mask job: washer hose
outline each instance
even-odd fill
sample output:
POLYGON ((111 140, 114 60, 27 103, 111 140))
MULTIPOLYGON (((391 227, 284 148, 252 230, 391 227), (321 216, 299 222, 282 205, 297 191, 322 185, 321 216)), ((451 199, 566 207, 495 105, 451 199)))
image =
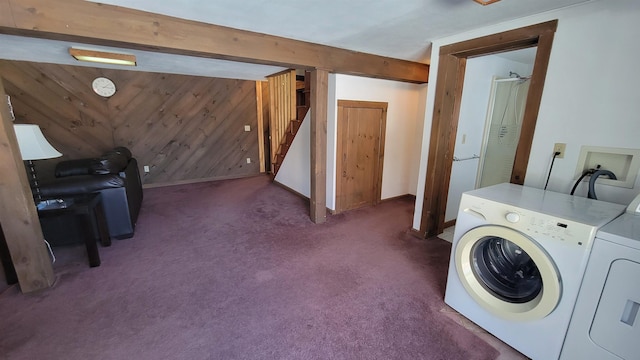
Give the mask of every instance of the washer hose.
POLYGON ((575 183, 570 193, 573 196, 576 189, 584 177, 585 177, 591 173, 592 173, 592 170, 585 170, 579 178, 575 183))
POLYGON ((612 172, 608 170, 597 170, 591 175, 589 183, 588 196, 588 198, 597 200, 594 187, 595 187, 595 182, 599 176, 604 175, 608 176, 610 179, 617 180, 617 179, 616 175, 612 172))

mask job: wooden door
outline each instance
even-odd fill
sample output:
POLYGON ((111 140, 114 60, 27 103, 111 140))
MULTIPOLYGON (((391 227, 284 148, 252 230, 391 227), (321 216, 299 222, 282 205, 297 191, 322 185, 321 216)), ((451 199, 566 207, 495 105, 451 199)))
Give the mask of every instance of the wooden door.
POLYGON ((336 212, 344 211, 366 206, 374 205, 380 202, 381 196, 382 173, 384 154, 384 140, 386 121, 387 103, 338 100, 337 170, 336 193, 337 199, 336 212))

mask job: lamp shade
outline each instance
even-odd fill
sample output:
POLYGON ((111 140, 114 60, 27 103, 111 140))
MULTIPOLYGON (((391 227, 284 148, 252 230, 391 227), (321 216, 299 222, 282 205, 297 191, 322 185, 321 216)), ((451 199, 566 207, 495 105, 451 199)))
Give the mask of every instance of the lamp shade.
POLYGON ((14 124, 14 130, 16 134, 21 154, 23 160, 36 160, 54 158, 62 156, 63 155, 59 152, 47 141, 38 125, 30 124, 14 124))

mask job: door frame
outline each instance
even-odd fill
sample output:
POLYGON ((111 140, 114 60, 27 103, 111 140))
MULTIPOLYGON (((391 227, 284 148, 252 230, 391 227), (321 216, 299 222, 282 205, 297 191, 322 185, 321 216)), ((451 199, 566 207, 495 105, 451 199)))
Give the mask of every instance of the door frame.
POLYGON ((526 102, 520 138, 517 149, 510 183, 520 184, 524 183, 530 153, 550 55, 558 19, 542 23, 447 45, 440 48, 439 61, 426 175, 424 198, 420 226, 420 235, 426 238, 438 235, 444 230, 446 206, 459 116, 466 64, 468 58, 499 53, 533 47, 537 48, 528 96, 526 102))
POLYGON ((341 170, 343 162, 342 153, 342 136, 340 120, 345 118, 341 113, 346 107, 355 108, 361 108, 382 109, 382 115, 380 127, 380 136, 378 149, 377 170, 375 174, 375 196, 373 205, 377 205, 381 200, 382 181, 384 157, 386 126, 386 118, 388 103, 386 102, 360 101, 356 100, 337 100, 338 107, 337 126, 337 134, 336 141, 337 145, 336 152, 336 204, 334 213, 338 213, 345 211, 343 202, 341 199, 342 187, 340 179, 342 174, 341 170))

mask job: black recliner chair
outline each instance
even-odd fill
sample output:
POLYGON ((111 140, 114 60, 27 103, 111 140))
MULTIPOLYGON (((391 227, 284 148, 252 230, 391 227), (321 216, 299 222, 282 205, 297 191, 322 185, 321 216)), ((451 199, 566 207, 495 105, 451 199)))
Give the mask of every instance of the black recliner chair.
POLYGON ((122 239, 129 238, 133 236, 143 197, 142 186, 137 161, 126 147, 118 147, 105 153, 101 157, 63 161, 57 164, 55 170, 55 180, 40 185, 40 193, 43 198, 62 198, 75 195, 97 192, 101 193, 105 218, 111 238, 122 239))

